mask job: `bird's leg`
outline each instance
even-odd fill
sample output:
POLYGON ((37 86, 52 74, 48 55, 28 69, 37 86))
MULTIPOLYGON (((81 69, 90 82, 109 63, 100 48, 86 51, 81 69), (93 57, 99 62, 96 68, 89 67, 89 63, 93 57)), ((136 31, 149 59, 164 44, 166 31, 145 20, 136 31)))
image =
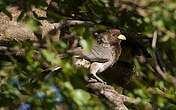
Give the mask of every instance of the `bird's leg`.
POLYGON ((102 83, 106 84, 106 82, 101 79, 101 78, 96 75, 96 73, 94 74, 92 74, 94 78, 97 78, 95 79, 102 83))
POLYGON ((102 63, 99 63, 95 62, 91 64, 90 69, 90 74, 93 75, 93 76, 96 80, 105 84, 107 83, 105 82, 95 74, 98 73, 99 69, 102 67, 102 63))

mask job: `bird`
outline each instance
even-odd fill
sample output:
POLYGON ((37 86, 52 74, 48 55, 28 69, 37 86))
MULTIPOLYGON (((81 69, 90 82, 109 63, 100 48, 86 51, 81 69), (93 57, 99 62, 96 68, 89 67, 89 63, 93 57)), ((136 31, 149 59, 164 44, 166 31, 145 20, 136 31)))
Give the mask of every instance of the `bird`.
MULTIPOLYGON (((122 49, 120 44, 122 40, 126 40, 126 38, 121 32, 119 29, 110 29, 106 31, 101 33, 96 36, 95 42, 92 47, 90 51, 83 51, 85 50, 79 47, 74 50, 71 51, 76 54, 77 54, 77 58, 80 59, 76 61, 85 61, 89 62, 90 66, 89 67, 91 76, 95 77, 93 78, 100 82, 105 83, 101 78, 97 76, 97 74, 102 72, 106 70, 107 68, 112 67, 114 63, 118 61, 122 49), (81 59, 83 60, 80 60, 81 59)), ((81 63, 80 65, 82 65, 81 63)))
POLYGON ((130 82, 136 71, 135 72, 135 67, 134 60, 136 57, 140 64, 148 63, 146 62, 152 58, 152 57, 150 53, 149 53, 147 49, 144 45, 148 44, 147 43, 146 41, 149 41, 149 39, 145 39, 141 37, 141 35, 129 32, 123 32, 121 31, 124 36, 125 34, 126 40, 122 41, 121 43, 121 47, 122 49, 121 54, 118 60, 113 66, 114 67, 109 68, 106 70, 102 72, 101 77, 107 82, 111 84, 114 84, 125 88, 127 87, 131 87, 128 85, 132 84, 130 82))

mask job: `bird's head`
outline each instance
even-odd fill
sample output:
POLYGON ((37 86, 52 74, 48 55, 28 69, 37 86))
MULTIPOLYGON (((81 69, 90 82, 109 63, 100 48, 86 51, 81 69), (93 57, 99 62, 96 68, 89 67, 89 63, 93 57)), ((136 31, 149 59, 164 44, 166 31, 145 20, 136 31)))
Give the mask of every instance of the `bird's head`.
POLYGON ((105 32, 101 33, 101 41, 105 43, 109 43, 113 45, 116 44, 121 44, 119 43, 123 40, 126 40, 126 37, 122 34, 121 34, 120 30, 116 29, 111 29, 105 32))
POLYGON ((124 40, 126 40, 126 37, 119 31, 121 30, 115 29, 111 29, 107 31, 108 37, 109 35, 109 40, 110 42, 114 42, 124 40))

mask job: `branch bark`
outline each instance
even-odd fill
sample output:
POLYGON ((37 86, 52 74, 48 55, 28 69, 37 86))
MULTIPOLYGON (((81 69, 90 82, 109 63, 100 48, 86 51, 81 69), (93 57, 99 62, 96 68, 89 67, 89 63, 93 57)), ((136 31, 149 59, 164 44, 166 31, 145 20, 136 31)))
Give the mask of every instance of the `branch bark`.
POLYGON ((91 91, 100 97, 102 97, 106 99, 105 103, 106 102, 113 110, 127 110, 129 109, 125 106, 124 102, 128 102, 129 100, 130 99, 126 96, 119 94, 112 86, 108 85, 98 82, 90 82, 87 86, 91 91))

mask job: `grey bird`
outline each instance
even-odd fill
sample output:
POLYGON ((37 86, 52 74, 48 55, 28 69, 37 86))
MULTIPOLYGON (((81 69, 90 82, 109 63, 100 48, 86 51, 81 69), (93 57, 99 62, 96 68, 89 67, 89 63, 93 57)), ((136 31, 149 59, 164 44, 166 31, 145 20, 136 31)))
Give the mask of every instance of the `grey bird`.
POLYGON ((104 71, 108 68, 112 66, 117 61, 118 61, 122 49, 120 44, 122 40, 126 40, 126 38, 125 36, 121 34, 120 30, 116 29, 110 29, 109 31, 103 32, 98 35, 97 36, 96 41, 93 45, 92 49, 88 52, 84 51, 83 49, 79 48, 76 49, 77 52, 75 53, 77 54, 79 59, 84 59, 84 61, 86 61, 90 62, 90 67, 89 65, 90 70, 90 74, 98 81, 105 83, 102 79, 97 76, 97 73, 100 73, 104 71))

